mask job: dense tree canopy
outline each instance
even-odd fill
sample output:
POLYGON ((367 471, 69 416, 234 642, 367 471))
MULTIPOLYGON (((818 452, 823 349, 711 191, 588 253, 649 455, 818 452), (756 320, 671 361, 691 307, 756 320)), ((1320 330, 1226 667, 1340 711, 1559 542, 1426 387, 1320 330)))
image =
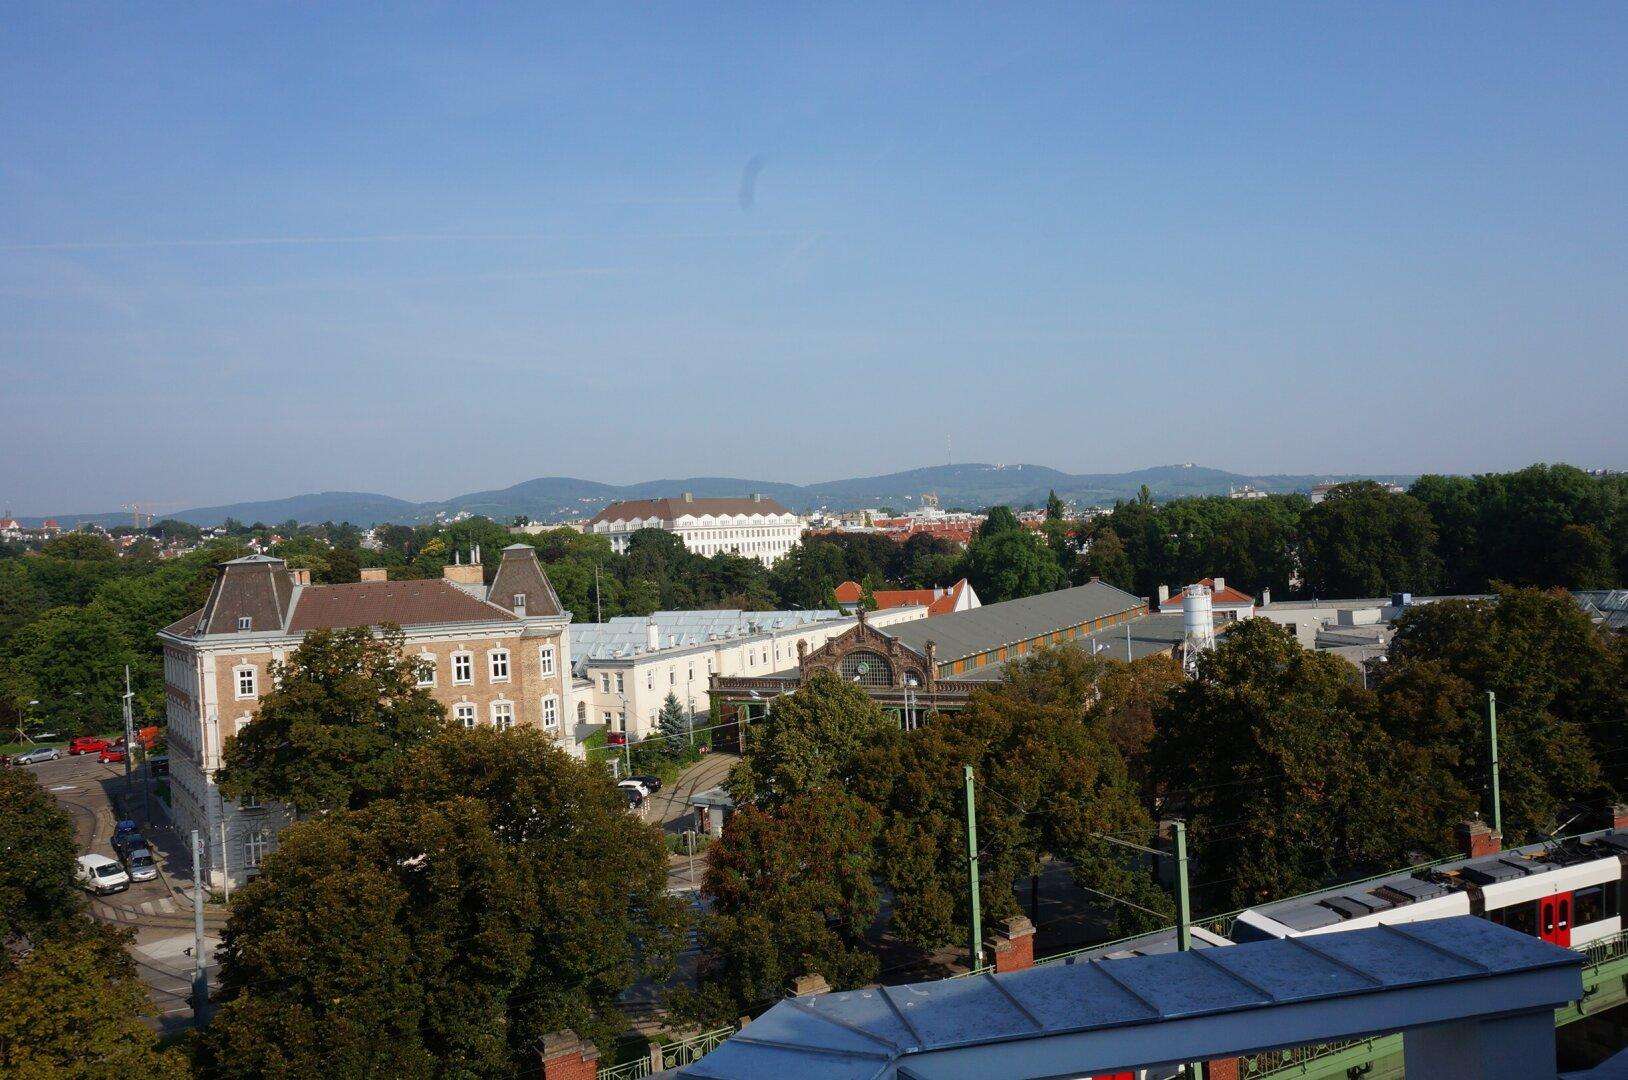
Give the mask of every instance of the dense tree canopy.
POLYGON ((1408 495, 1397 495, 1370 481, 1337 486, 1303 515, 1300 523, 1302 567, 1306 592, 1319 597, 1360 597, 1381 596, 1396 592, 1432 593, 1442 584, 1442 563, 1435 550, 1439 533, 1424 504, 1408 495))
POLYGON ((254 721, 227 740, 218 782, 231 799, 250 795, 289 804, 302 811, 357 807, 395 788, 402 765, 414 747, 446 729, 445 709, 417 681, 416 661, 404 655, 399 631, 377 635, 365 628, 311 632, 278 670, 276 684, 260 699, 254 721))
POLYGON ((33 773, 17 769, 0 769, 0 943, 19 935, 31 935, 77 914, 81 905, 72 880, 74 858, 78 853, 70 817, 38 783, 33 773))

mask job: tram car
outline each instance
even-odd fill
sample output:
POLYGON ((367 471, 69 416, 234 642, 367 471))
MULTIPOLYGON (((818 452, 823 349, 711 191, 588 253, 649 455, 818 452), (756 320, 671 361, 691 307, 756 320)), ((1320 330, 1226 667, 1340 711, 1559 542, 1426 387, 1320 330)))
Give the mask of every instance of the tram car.
POLYGON ((1622 931, 1621 905, 1624 871, 1628 864, 1628 830, 1616 828, 1445 863, 1263 905, 1237 915, 1229 937, 1233 943, 1320 934, 1385 924, 1398 924, 1466 914, 1479 916, 1561 946, 1579 948, 1622 931))

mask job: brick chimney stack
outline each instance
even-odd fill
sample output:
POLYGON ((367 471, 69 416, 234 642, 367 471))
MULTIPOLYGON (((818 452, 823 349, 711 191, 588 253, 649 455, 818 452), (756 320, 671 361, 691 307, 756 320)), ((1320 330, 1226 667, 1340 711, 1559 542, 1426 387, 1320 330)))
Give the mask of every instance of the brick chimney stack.
POLYGON ((1007 918, 999 922, 997 929, 987 936, 986 944, 993 956, 994 969, 997 974, 1028 969, 1034 965, 1034 941, 1035 927, 1029 918, 1020 915, 1007 918))
POLYGON ((376 582, 388 580, 388 569, 384 567, 368 567, 360 569, 360 580, 364 582, 376 582))
POLYGON ((561 1031, 545 1036, 540 1047, 542 1080, 597 1080, 599 1054, 593 1044, 581 1038, 571 1031, 561 1031))
POLYGON ((1459 824, 1454 831, 1461 853, 1468 858, 1478 858, 1499 853, 1501 849, 1501 834, 1492 831, 1482 819, 1475 817, 1459 824))

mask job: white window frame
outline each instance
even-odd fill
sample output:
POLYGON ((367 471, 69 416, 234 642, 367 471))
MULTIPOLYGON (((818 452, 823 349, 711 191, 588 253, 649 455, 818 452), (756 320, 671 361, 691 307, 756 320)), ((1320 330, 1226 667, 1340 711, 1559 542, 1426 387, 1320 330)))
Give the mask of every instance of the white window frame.
POLYGON ((270 853, 272 837, 271 831, 263 827, 257 827, 246 833, 242 844, 244 869, 259 871, 266 856, 270 853))
POLYGON ((453 704, 453 719, 465 730, 471 730, 478 724, 478 709, 473 702, 464 701, 453 704))
POLYGON ((264 810, 266 806, 253 792, 246 792, 236 803, 237 809, 241 812, 250 812, 264 810))
POLYGON ((546 730, 557 730, 559 726, 559 700, 557 696, 550 694, 542 697, 540 711, 542 727, 546 730))
POLYGON ((625 687, 624 673, 619 671, 615 673, 615 688, 617 693, 625 693, 625 687))
POLYGON ((489 715, 492 726, 500 731, 506 731, 512 729, 515 724, 515 713, 513 703, 507 700, 499 700, 491 703, 489 710, 489 715), (507 723, 500 723, 500 710, 506 710, 507 723))
POLYGON ((487 652, 489 677, 491 682, 510 682, 511 657, 508 648, 494 648, 487 652))
POLYGON ((451 653, 452 685, 473 685, 473 652, 466 650, 461 650, 451 653), (461 665, 464 670, 464 675, 460 678, 459 671, 461 665))
POLYGON ((556 649, 554 645, 542 645, 539 650, 539 674, 543 676, 553 676, 555 672, 556 649))
POLYGON ((435 687, 437 679, 437 658, 431 653, 421 653, 415 658, 417 662, 416 673, 416 685, 421 688, 435 687))
POLYGON ((233 667, 234 691, 234 700, 246 700, 258 697, 258 672, 253 664, 241 664, 233 667), (244 692, 245 676, 248 690, 244 692))

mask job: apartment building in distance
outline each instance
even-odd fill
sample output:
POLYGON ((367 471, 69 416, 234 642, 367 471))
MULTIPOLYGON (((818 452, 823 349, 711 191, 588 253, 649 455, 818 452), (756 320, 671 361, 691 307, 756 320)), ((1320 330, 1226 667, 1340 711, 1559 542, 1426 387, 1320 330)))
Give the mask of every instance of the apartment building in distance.
POLYGON ((775 562, 800 541, 806 522, 771 498, 758 494, 742 498, 696 498, 688 491, 679 498, 621 501, 610 504, 587 522, 586 532, 609 537, 614 552, 625 553, 630 535, 641 529, 659 529, 676 534, 690 551, 707 556, 728 552, 757 559, 767 565, 775 562))
POLYGON ((556 737, 563 749, 577 751, 570 737, 571 696, 570 613, 563 610, 533 548, 519 543, 505 549, 489 586, 480 562, 447 566, 441 579, 390 581, 382 569, 365 570, 358 584, 313 585, 306 570, 290 569, 281 559, 256 555, 223 562, 203 608, 158 632, 163 643, 173 818, 183 835, 196 828, 205 839, 207 880, 214 888, 231 887, 252 877, 290 817, 284 808, 248 798, 235 802, 223 797, 215 782, 226 740, 254 720, 260 697, 271 689, 274 665, 286 659, 310 631, 394 625, 404 634, 404 652, 420 662, 420 684, 447 708, 449 717, 465 726, 532 727, 556 737))

